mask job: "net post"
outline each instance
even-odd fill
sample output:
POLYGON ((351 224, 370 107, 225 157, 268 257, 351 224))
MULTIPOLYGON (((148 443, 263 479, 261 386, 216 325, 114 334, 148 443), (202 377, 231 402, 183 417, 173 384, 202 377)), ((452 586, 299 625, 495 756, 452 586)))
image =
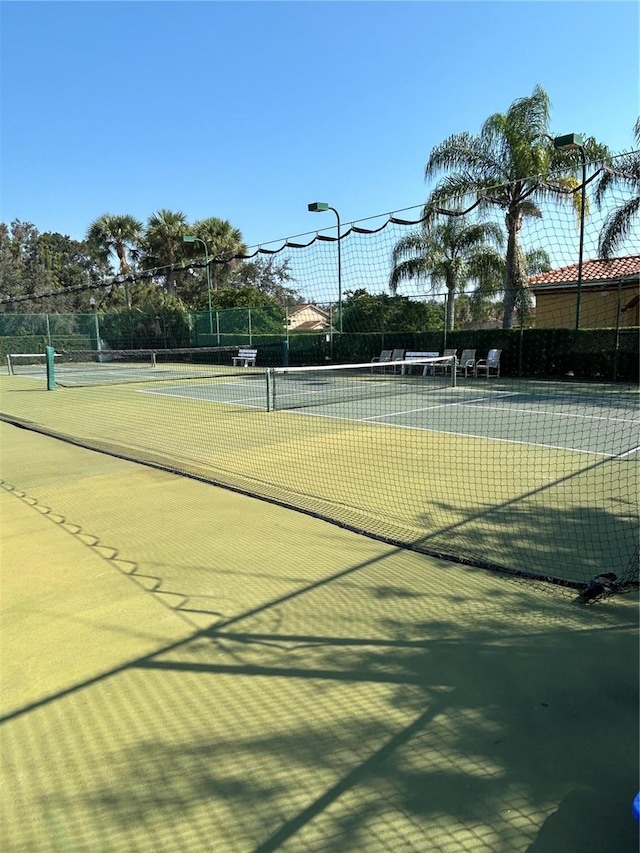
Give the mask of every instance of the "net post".
POLYGON ((8 352, 6 355, 6 359, 9 376, 14 374, 12 360, 11 361, 11 356, 8 352))
POLYGON ((56 386, 55 378, 54 359, 55 349, 49 345, 45 347, 46 364, 47 386, 47 390, 50 391, 55 390, 56 386))
POLYGON ((451 374, 452 378, 451 383, 451 387, 456 388, 456 383, 457 367, 458 361, 457 356, 453 356, 451 362, 451 374))
POLYGON ((267 368, 266 373, 266 394, 267 398, 266 403, 266 411, 268 412, 273 411, 272 400, 273 395, 274 375, 273 377, 274 372, 272 368, 267 368))

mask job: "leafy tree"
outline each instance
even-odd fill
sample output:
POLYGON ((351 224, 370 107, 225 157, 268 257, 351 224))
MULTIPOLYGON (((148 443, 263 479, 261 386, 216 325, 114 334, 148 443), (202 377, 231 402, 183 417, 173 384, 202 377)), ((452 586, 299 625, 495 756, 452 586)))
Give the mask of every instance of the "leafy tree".
POLYGON ((401 239, 394 248, 392 256, 394 266, 390 278, 389 286, 393 295, 401 282, 418 278, 426 279, 431 289, 443 286, 448 290, 446 326, 449 331, 454 327, 456 293, 462 293, 471 279, 484 283, 494 283, 504 267, 501 257, 493 247, 503 245, 503 230, 495 223, 471 223, 463 216, 449 216, 439 221, 427 220, 420 230, 414 231, 401 239))
POLYGON ((212 296, 213 307, 217 309, 244 308, 254 308, 269 306, 274 306, 279 307, 275 300, 255 287, 250 285, 245 285, 238 287, 229 287, 221 288, 212 296))
POLYGON ((158 271, 164 279, 165 291, 170 295, 175 295, 176 289, 176 273, 175 268, 178 258, 184 255, 181 237, 189 234, 189 226, 185 215, 179 211, 174 212, 166 209, 161 209, 149 217, 145 230, 144 239, 146 254, 145 265, 158 271))
MULTIPOLYGON (((425 168, 425 178, 429 179, 442 172, 446 173, 436 185, 425 205, 425 214, 432 217, 440 206, 451 203, 462 205, 473 201, 481 212, 497 207, 504 212, 506 228, 508 236, 505 263, 503 327, 511 327, 514 308, 527 287, 523 256, 518 237, 525 218, 543 216, 539 205, 542 200, 575 201, 570 191, 576 187, 575 173, 580 163, 578 152, 555 150, 550 132, 550 107, 548 95, 541 86, 536 86, 531 96, 515 100, 505 114, 496 113, 488 118, 477 136, 466 132, 453 134, 433 149, 425 168), (554 185, 546 182, 550 175, 554 175, 554 185)), ((585 155, 591 160, 601 160, 609 154, 606 148, 591 138, 585 141, 585 155)))
POLYGON ((165 294, 156 287, 150 287, 145 297, 133 309, 123 306, 102 316, 100 320, 101 335, 112 349, 165 348, 189 347, 190 336, 189 315, 180 300, 165 294))
POLYGON ((457 299, 456 310, 457 324, 462 327, 474 325, 493 325, 502 319, 503 309, 502 300, 496 300, 477 290, 471 293, 460 294, 457 299))
POLYGON ((0 224, 0 281, 2 300, 0 304, 0 310, 21 313, 60 313, 76 311, 88 311, 92 285, 97 285, 103 271, 100 259, 93 254, 87 242, 73 240, 69 237, 55 232, 40 233, 31 223, 24 223, 16 220, 9 226, 0 224))
POLYGON ((219 310, 224 314, 221 318, 225 334, 233 333, 246 334, 248 330, 248 311, 252 310, 252 327, 255 334, 261 334, 284 335, 285 321, 283 309, 272 297, 250 285, 245 286, 220 288, 213 294, 213 301, 214 309, 219 310))
POLYGON ((142 235, 142 223, 129 214, 119 215, 104 214, 91 223, 88 229, 86 239, 92 249, 103 261, 108 262, 111 255, 115 254, 119 263, 119 273, 124 279, 125 294, 128 306, 132 306, 129 287, 129 280, 132 270, 131 264, 139 260, 142 235))
POLYGON ((355 291, 346 293, 342 309, 343 327, 344 332, 379 332, 383 330, 392 331, 419 332, 443 328, 444 322, 443 306, 439 304, 417 301, 404 296, 391 296, 387 294, 372 294, 362 288, 355 291))
POLYGON ((289 259, 278 261, 273 257, 242 261, 233 271, 230 278, 229 285, 233 287, 250 286, 272 298, 281 306, 299 304, 305 301, 301 295, 293 288, 286 285, 293 280, 289 267, 289 259))
POLYGON ((605 221, 599 237, 599 255, 607 259, 613 257, 630 233, 634 224, 640 213, 640 149, 640 117, 634 127, 636 150, 625 154, 616 161, 616 169, 605 168, 597 184, 595 199, 598 207, 602 207, 605 198, 612 188, 621 185, 628 186, 634 193, 631 197, 610 213, 605 221))

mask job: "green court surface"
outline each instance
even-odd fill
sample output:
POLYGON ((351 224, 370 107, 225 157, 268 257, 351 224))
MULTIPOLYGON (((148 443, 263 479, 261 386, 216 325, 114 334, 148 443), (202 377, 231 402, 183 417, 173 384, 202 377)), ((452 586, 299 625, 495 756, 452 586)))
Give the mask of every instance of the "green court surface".
MULTIPOLYGON (((590 607, 578 606, 565 593, 398 548, 286 508, 0 423, 2 540, 0 649, 1 725, 0 850, 13 851, 381 851, 433 851, 443 853, 633 853, 639 841, 630 806, 638 787, 638 660, 637 593, 614 597, 590 607)), ((31 414, 55 419, 97 410, 90 392, 76 398, 32 393, 31 414)), ((135 446, 135 435, 124 418, 119 441, 135 446)), ((106 427, 97 419, 92 440, 106 442, 106 427)), ((212 454, 213 438, 202 445, 212 454)))
POLYGON ((368 375, 368 381, 347 384, 347 400, 322 406, 323 392, 331 382, 307 375, 287 385, 284 400, 305 401, 300 409, 265 412, 267 395, 265 373, 230 373, 216 378, 44 390, 44 381, 21 376, 0 376, 1 417, 94 448, 245 491, 332 520, 347 527, 438 555, 444 554, 478 565, 499 567, 532 576, 584 584, 605 569, 627 578, 637 549, 638 412, 636 388, 623 386, 484 380, 460 381, 458 388, 440 387, 434 394, 420 376, 402 384, 403 394, 388 393, 402 377, 368 375))

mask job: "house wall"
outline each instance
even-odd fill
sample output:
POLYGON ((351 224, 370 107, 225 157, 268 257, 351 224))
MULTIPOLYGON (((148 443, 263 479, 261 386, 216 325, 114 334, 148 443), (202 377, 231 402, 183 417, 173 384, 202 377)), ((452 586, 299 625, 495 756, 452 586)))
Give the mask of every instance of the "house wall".
POLYGON ((324 327, 328 325, 328 321, 325 315, 312 306, 305 306, 305 307, 295 312, 295 314, 290 314, 288 318, 288 324, 290 329, 294 329, 304 323, 311 322, 321 323, 324 327))
MULTIPOLYGON (((545 293, 536 292, 536 316, 535 323, 537 328, 575 328, 577 292, 574 288, 572 291, 553 291, 545 293)), ((581 300, 580 328, 616 328, 618 289, 614 284, 610 289, 587 290, 583 288, 581 300)), ((620 312, 620 327, 640 326, 638 304, 631 309, 620 312)), ((621 310, 638 292, 638 285, 632 284, 621 289, 621 310)))

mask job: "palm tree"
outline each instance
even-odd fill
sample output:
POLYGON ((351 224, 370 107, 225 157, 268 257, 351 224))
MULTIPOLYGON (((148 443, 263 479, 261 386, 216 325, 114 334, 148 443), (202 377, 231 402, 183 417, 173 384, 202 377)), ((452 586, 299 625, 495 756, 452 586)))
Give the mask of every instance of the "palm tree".
POLYGON ((86 234, 86 239, 92 249, 102 261, 107 262, 112 253, 117 256, 119 264, 119 273, 124 279, 125 293, 128 307, 131 308, 131 301, 129 283, 128 279, 132 271, 129 261, 135 262, 139 259, 142 236, 142 223, 130 215, 118 215, 104 214, 91 223, 86 234))
MULTIPOLYGON (((436 208, 448 203, 463 204, 474 202, 480 212, 495 207, 504 211, 507 235, 505 266, 503 327, 511 327, 514 308, 526 290, 525 255, 520 249, 519 234, 526 217, 542 217, 539 201, 550 199, 561 201, 574 200, 571 192, 576 186, 575 171, 581 163, 577 152, 555 150, 549 133, 550 107, 548 95, 541 86, 536 86, 531 96, 516 100, 505 114, 496 113, 488 118, 476 137, 466 132, 452 135, 433 149, 425 168, 425 178, 429 179, 441 171, 448 173, 435 187, 425 206, 425 215, 434 215, 436 208), (545 180, 554 172, 554 186, 549 185, 545 180)), ((600 160, 608 154, 606 147, 588 138, 584 146, 586 156, 591 160, 600 160)))
POLYGON ((189 226, 185 215, 179 211, 175 212, 165 209, 161 209, 148 218, 145 234, 145 240, 148 258, 157 270, 162 270, 165 278, 165 287, 168 294, 175 295, 175 266, 180 244, 180 238, 189 233, 189 226))
POLYGON ((446 327, 449 332, 454 326, 456 293, 463 292, 471 278, 485 285, 501 273, 505 263, 494 247, 502 247, 504 239, 502 229, 495 223, 480 223, 470 224, 465 217, 452 215, 439 222, 427 220, 421 229, 413 232, 400 240, 395 246, 392 256, 394 265, 388 286, 394 296, 400 282, 421 277, 429 278, 432 289, 441 284, 448 290, 446 327))
MULTIPOLYGON (((217 217, 211 217, 197 221, 193 226, 193 233, 206 243, 210 260, 226 261, 232 264, 234 256, 246 254, 247 250, 246 243, 244 243, 240 229, 234 228, 228 220, 224 220, 217 217)), ((218 288, 218 278, 216 274, 217 264, 212 264, 212 277, 214 289, 218 288)), ((225 269, 229 268, 225 264, 225 269)))
POLYGON ((625 154, 616 160, 616 166, 615 171, 605 168, 598 182, 595 196, 596 204, 601 208, 605 197, 611 188, 621 184, 629 186, 636 193, 631 198, 612 211, 607 217, 600 234, 599 243, 599 255, 606 259, 611 258, 630 233, 635 220, 640 212, 640 149, 640 117, 634 127, 634 134, 636 142, 636 150, 625 154))

